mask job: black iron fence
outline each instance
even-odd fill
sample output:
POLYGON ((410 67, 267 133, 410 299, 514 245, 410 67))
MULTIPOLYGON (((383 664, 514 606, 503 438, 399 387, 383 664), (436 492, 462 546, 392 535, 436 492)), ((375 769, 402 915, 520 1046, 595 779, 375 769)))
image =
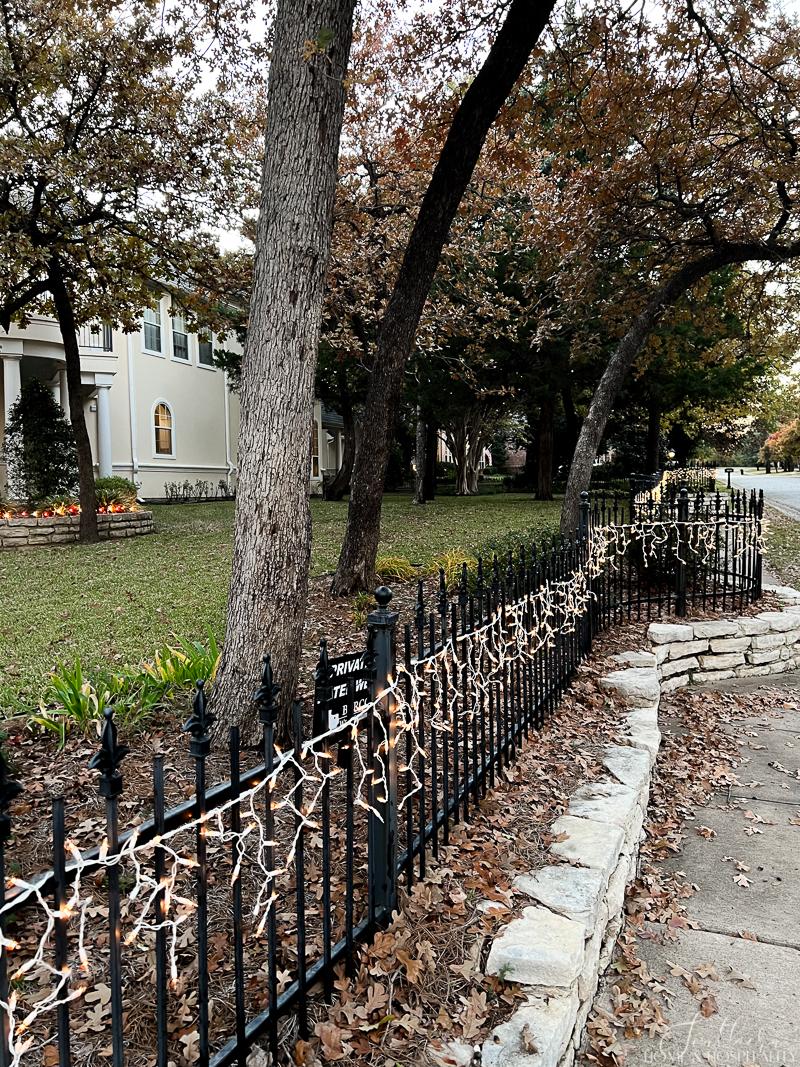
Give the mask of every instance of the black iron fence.
POLYGON ((399 889, 426 877, 426 864, 448 841, 453 824, 469 818, 522 743, 552 716, 576 666, 590 651, 594 635, 617 621, 686 612, 689 606, 735 608, 760 596, 762 500, 739 493, 724 499, 683 492, 584 499, 576 537, 532 545, 439 579, 433 588, 420 581, 414 615, 399 629, 388 588, 378 589, 364 648, 334 661, 323 644, 317 669, 311 739, 303 738, 303 708, 294 702, 292 747, 276 745, 278 691, 268 657, 254 699, 260 726, 259 753, 241 747, 238 729, 230 730, 224 782, 209 786, 213 721, 201 681, 186 726, 195 781, 191 799, 167 809, 164 756, 154 758, 151 817, 122 834, 118 830, 125 758, 109 709, 100 748, 92 762, 105 806, 105 835, 93 851, 79 851, 69 839, 63 798, 52 802, 53 869, 31 878, 18 871, 6 882, 12 807, 19 791, 0 760, 0 998, 5 1033, 0 1049, 1 1067, 40 1061, 51 1047, 61 1067, 90 1062, 103 1050, 114 1067, 185 1060, 216 1067, 245 1063, 254 1044, 268 1049, 275 1064, 283 1039, 309 1035, 309 997, 333 998, 337 966, 351 972, 356 946, 379 931, 397 906, 399 889))

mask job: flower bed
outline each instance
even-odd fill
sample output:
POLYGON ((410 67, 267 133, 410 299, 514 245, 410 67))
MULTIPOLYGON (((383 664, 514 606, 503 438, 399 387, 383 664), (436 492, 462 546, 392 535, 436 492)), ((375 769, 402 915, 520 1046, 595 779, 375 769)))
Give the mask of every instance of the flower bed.
MULTIPOLYGON (((79 540, 80 514, 51 514, 36 514, 0 519, 0 549, 11 549, 71 543, 79 540)), ((97 517, 100 540, 116 539, 152 533, 154 525, 152 512, 141 510, 100 510, 97 517)))

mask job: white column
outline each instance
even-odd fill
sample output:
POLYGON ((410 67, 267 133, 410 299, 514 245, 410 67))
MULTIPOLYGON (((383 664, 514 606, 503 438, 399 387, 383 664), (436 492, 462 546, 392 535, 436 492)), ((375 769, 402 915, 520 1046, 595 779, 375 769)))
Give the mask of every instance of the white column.
POLYGON ((97 432, 99 477, 110 477, 112 473, 112 456, 111 423, 109 393, 110 385, 98 384, 97 391, 97 432))
POLYGON ((66 368, 62 368, 59 372, 59 402, 64 412, 65 419, 70 422, 70 408, 66 368))
POLYGON ((21 355, 13 353, 2 353, 5 415, 5 425, 8 425, 10 410, 19 398, 21 391, 21 376, 20 367, 21 355))

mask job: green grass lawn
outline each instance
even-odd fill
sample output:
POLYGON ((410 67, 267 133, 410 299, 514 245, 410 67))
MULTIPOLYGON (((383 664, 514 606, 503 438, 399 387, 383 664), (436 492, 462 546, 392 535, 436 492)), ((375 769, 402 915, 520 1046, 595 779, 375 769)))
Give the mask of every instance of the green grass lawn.
MULTIPOLYGON (((154 535, 89 547, 77 545, 0 553, 0 585, 3 611, 0 620, 0 713, 16 712, 35 707, 49 671, 59 662, 68 662, 78 655, 85 666, 136 664, 174 637, 204 639, 209 628, 218 636, 223 635, 231 553, 233 504, 225 503, 155 507, 157 531, 154 535)), ((498 494, 468 498, 442 497, 424 507, 414 507, 409 496, 392 494, 384 500, 381 555, 405 556, 410 562, 426 565, 451 547, 470 551, 513 532, 555 532, 561 502, 542 503, 520 494, 498 494)), ((312 501, 314 528, 312 571, 317 576, 334 569, 343 535, 347 503, 312 501)))

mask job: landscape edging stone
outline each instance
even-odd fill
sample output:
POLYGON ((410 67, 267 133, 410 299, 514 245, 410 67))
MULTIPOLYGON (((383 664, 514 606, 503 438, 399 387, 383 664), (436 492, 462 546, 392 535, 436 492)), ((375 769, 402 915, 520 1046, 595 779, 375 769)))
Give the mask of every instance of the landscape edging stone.
MULTIPOLYGON (((626 886, 635 878, 643 821, 649 795, 650 774, 660 741, 657 712, 658 702, 648 699, 659 692, 659 676, 656 664, 613 672, 600 680, 603 687, 627 706, 621 718, 621 733, 627 733, 627 744, 607 744, 603 761, 607 777, 577 787, 564 813, 552 825, 551 857, 570 861, 557 864, 560 877, 568 879, 570 871, 577 871, 575 891, 549 906, 554 917, 572 919, 560 986, 552 985, 554 945, 547 945, 547 959, 537 962, 545 947, 531 943, 528 957, 523 959, 524 947, 517 935, 526 919, 512 919, 494 939, 486 964, 486 972, 522 982, 528 1002, 494 1030, 482 1047, 482 1063, 488 1067, 570 1067, 583 1040, 584 1029, 601 975, 608 965, 621 927, 626 886), (583 951, 580 966, 576 957, 575 927, 583 929, 583 951), (635 706, 634 693, 646 694, 647 706, 635 706), (574 900, 574 913, 570 913, 566 898, 574 900), (587 879, 588 870, 599 876, 587 879), (513 954, 506 950, 513 943, 513 954)), ((553 882, 553 874, 534 873, 518 877, 513 885, 518 892, 531 892, 539 919, 547 908, 548 893, 536 891, 537 881, 553 882)), ((634 662, 643 662, 637 651, 616 656, 617 663, 630 655, 634 662)))

